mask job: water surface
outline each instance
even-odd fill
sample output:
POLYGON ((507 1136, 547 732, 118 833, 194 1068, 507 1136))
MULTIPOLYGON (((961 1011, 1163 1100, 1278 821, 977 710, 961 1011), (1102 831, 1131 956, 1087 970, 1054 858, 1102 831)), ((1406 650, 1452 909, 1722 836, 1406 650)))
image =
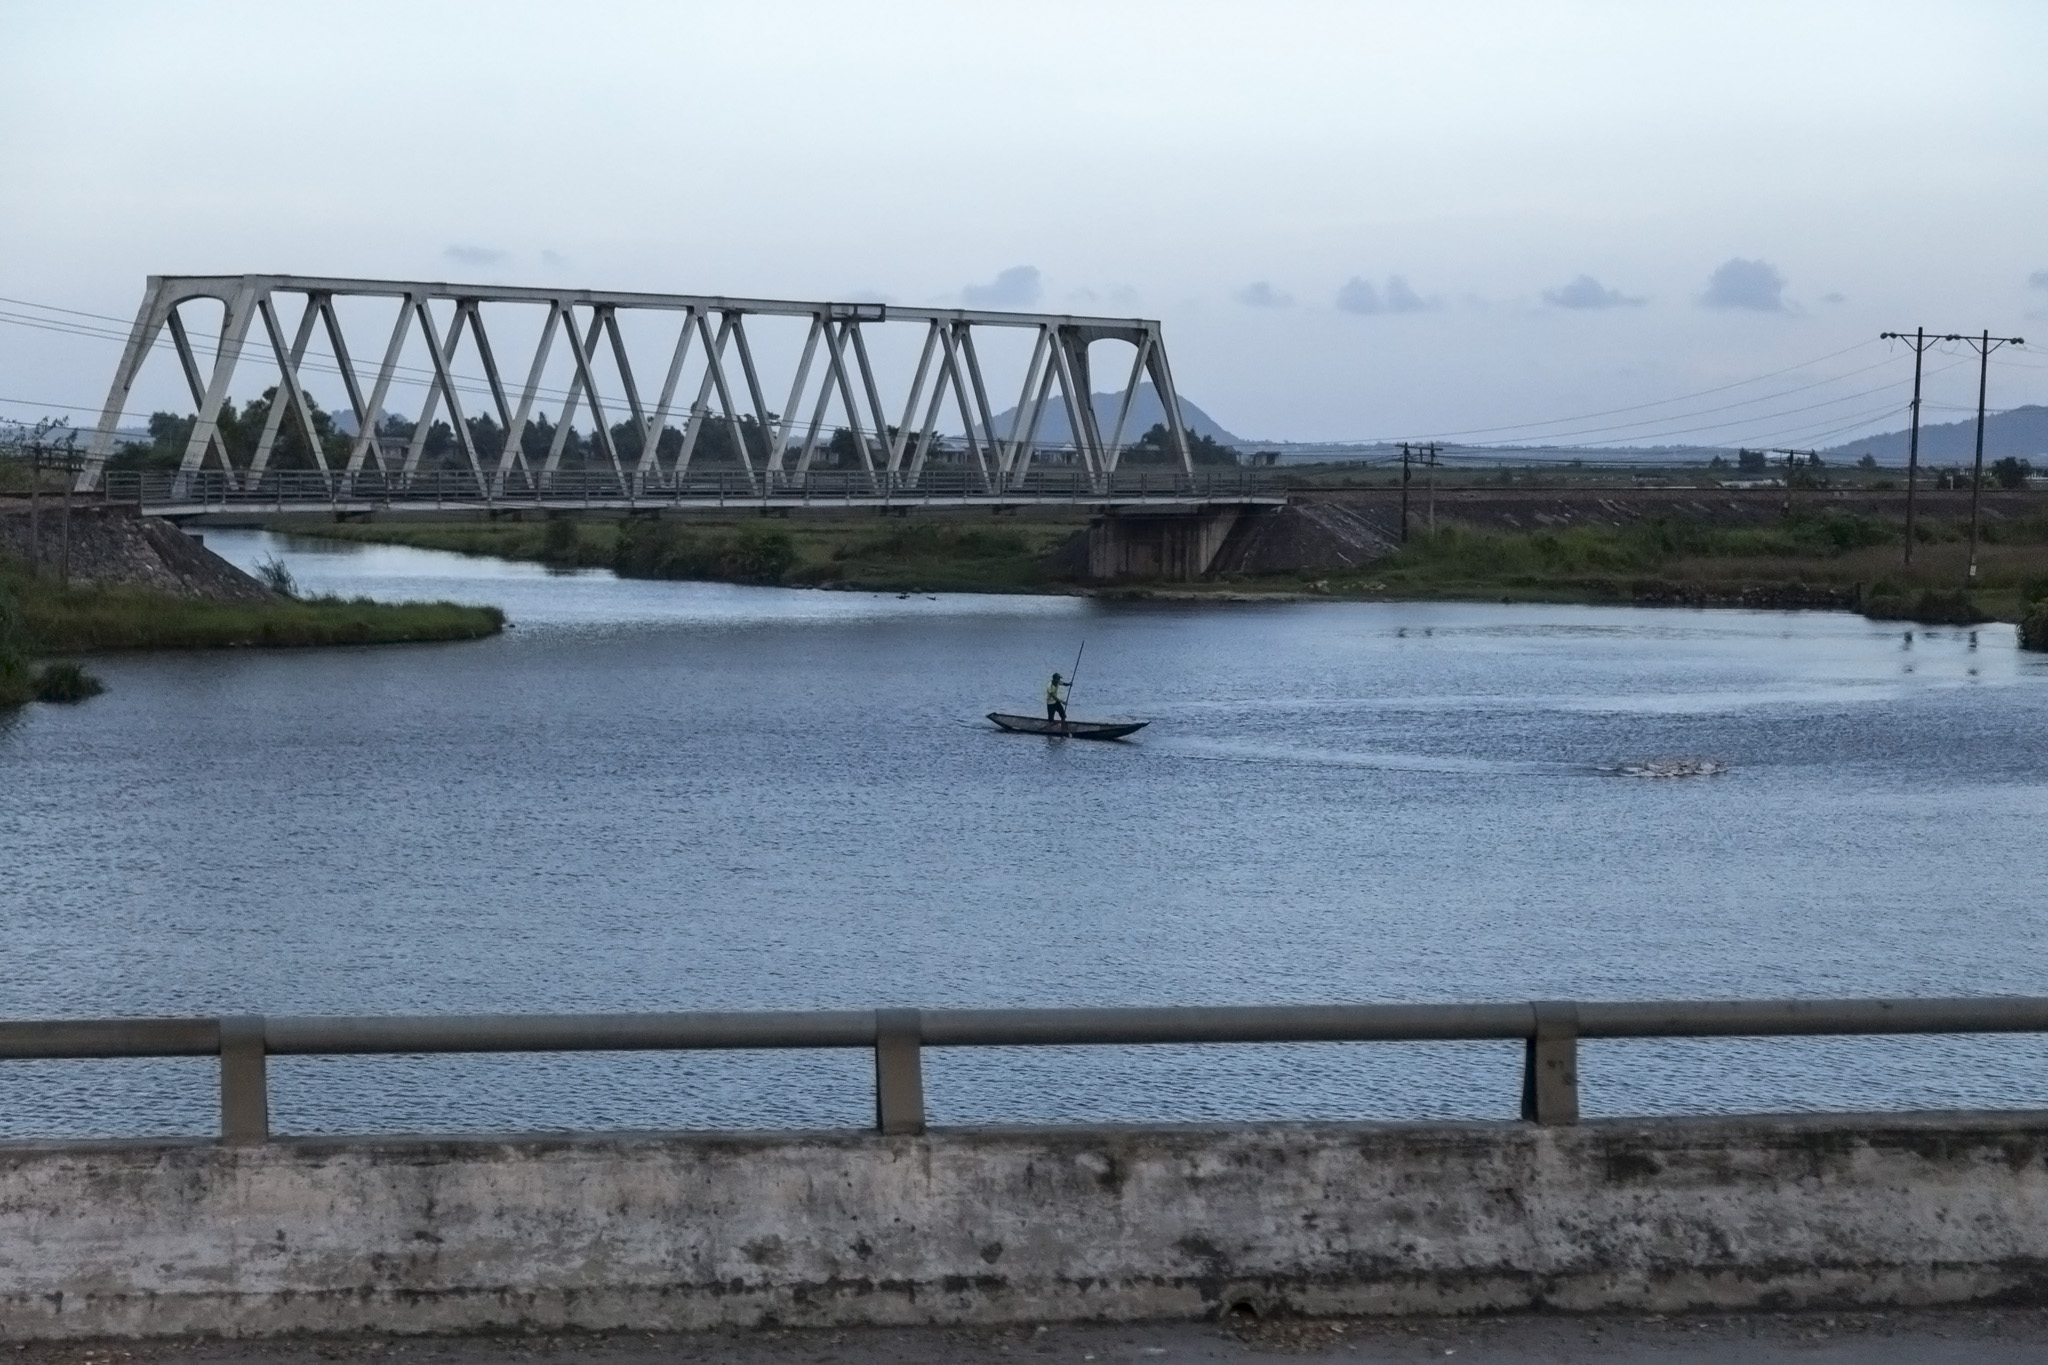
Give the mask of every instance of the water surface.
MULTIPOLYGON (((2048 662, 2018 653, 2009 628, 1911 630, 1844 615, 1452 604, 1162 605, 1066 598, 869 594, 640 582, 396 548, 361 548, 214 531, 207 543, 242 564, 280 552, 308 590, 500 603, 515 627, 493 641, 433 646, 111 657, 94 664, 112 690, 81 708, 31 707, 0 732, 0 815, 14 863, 0 889, 0 1011, 12 1017, 929 1006, 2046 993, 2037 892, 2047 870, 2048 662), (1154 725, 1126 745, 1062 743, 993 732, 983 712, 1028 708, 1086 640, 1075 716, 1147 716, 1154 725), (1671 757, 1714 760, 1722 775, 1658 779, 1621 774, 1671 757)), ((275 1123, 286 1131, 858 1124, 871 1113, 864 1057, 809 1054, 275 1060, 275 1123)), ((1520 1054, 1509 1044, 928 1052, 928 1097, 935 1121, 1497 1115, 1514 1109, 1520 1054)), ((2045 1048, 2025 1038, 1588 1044, 1583 1069, 1587 1109, 1606 1113, 2042 1104, 2045 1048)), ((210 1066, 155 1061, 0 1067, 0 1134, 204 1131, 213 1120, 210 1066)))

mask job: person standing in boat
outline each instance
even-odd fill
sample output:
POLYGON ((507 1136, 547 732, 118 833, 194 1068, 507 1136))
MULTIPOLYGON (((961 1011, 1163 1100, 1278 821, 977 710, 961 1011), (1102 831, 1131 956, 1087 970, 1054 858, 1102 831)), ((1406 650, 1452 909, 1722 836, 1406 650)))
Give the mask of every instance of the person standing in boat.
POLYGON ((1063 682, 1062 676, 1055 671, 1046 691, 1046 718, 1048 722, 1066 720, 1066 706, 1062 694, 1062 686, 1070 688, 1072 684, 1063 682))

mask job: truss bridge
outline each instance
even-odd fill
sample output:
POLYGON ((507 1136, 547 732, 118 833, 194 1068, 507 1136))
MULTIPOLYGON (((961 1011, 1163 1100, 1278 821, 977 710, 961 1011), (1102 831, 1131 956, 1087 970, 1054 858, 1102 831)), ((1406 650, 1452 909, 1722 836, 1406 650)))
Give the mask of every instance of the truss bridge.
POLYGON ((901 498, 939 482, 955 497, 1016 497, 1049 472, 1090 493, 1109 495, 1136 437, 1133 416, 1156 413, 1159 426, 1144 453, 1157 488, 1196 474, 1158 321, 847 303, 268 275, 151 277, 78 480, 82 492, 100 486, 138 380, 152 362, 174 356, 196 412, 164 501, 267 495, 276 500, 447 496, 459 482, 473 499, 579 502, 598 493, 626 501, 693 498, 709 485, 758 498, 814 494, 827 474, 867 498, 901 498), (1097 346, 1116 343, 1122 386, 1105 412, 1092 391, 1097 346), (263 396, 243 410, 258 429, 238 423, 230 399, 263 396), (310 395, 315 382, 341 401, 324 413, 310 395), (1017 398, 998 412, 992 393, 1017 398))

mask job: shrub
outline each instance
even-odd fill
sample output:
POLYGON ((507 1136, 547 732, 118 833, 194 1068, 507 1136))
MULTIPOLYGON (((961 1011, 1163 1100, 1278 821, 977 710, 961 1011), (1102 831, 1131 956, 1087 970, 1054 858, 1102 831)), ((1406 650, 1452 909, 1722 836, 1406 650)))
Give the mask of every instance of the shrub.
POLYGON ((1028 555, 1031 548, 1022 534, 1012 530, 912 521, 883 533, 840 548, 833 556, 837 559, 896 559, 941 558, 991 559, 1028 555))
POLYGON ((1972 625, 1990 619, 1978 609, 1968 593, 1960 590, 1944 592, 1929 589, 1922 592, 1916 600, 1901 594, 1894 596, 1867 594, 1862 604, 1862 612, 1867 618, 1879 620, 1901 620, 1924 624, 1972 625))
POLYGON ((34 694, 37 700, 54 703, 78 703, 105 691, 104 683, 76 663, 51 663, 40 670, 34 681, 34 694))
POLYGON ((543 556, 552 561, 567 561, 573 559, 578 536, 576 524, 567 518, 555 518, 548 521, 543 536, 543 556))
POLYGON ((0 707, 12 707, 21 705, 33 696, 32 680, 21 642, 23 633, 22 616, 18 602, 4 583, 0 583, 0 707))
POLYGON ((774 585, 781 582, 798 559, 794 540, 787 531, 750 526, 704 534, 654 522, 634 522, 621 529, 614 556, 614 568, 622 577, 700 579, 774 585))
POLYGON ((267 556, 256 564, 256 576, 268 588, 282 597, 293 598, 298 597, 298 586, 287 565, 275 557, 267 556))
POLYGON ((2019 646, 2023 649, 2039 652, 2048 652, 2048 601, 2036 601, 2026 608, 2021 617, 2018 629, 2019 646))

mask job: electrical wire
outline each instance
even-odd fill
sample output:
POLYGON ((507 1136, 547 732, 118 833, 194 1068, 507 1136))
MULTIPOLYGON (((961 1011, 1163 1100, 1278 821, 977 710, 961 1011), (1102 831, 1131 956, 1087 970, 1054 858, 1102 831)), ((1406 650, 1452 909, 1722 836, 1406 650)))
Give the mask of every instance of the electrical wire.
MULTIPOLYGON (((1639 420, 1564 431, 1542 430, 1585 420, 1651 410, 1727 392, 1802 370, 1873 345, 1868 340, 1777 370, 1667 398, 1537 422, 1439 432, 1427 439, 1526 432, 1525 441, 1545 442, 1583 439, 1588 448, 1644 443, 1725 430, 1849 403, 1891 386, 1879 386, 1801 406, 1684 427, 1671 427, 1673 422, 1734 412, 1847 381, 1905 358, 1900 352, 1840 374, 1734 402, 1648 417, 1639 420)), ((0 303, 64 316, 42 317, 0 309, 0 323, 99 340, 126 341, 131 324, 118 317, 0 295, 0 303), (119 324, 117 330, 96 323, 119 324)), ((406 390, 438 387, 432 366, 393 365, 393 380, 406 390)), ((495 396, 483 377, 456 372, 450 367, 450 385, 458 394, 495 401, 495 396)), ((1930 372, 1937 375, 1975 358, 1974 352, 1964 355, 1961 343, 1939 342, 1937 353, 1956 359, 1930 372)), ((1891 404, 1879 414, 1842 427, 1832 418, 1797 429, 1802 432, 1826 426, 1835 433, 1880 420, 1897 409, 1891 404)), ((80 412, 99 411, 79 405, 0 398, 0 404, 80 412)), ((338 362, 327 362, 310 352, 299 364, 299 370, 342 376, 338 362)), ((571 389, 536 385, 535 396, 568 405, 571 389)), ((192 339, 193 353, 217 358, 219 346, 202 338, 192 339)), ((2029 369, 2048 368, 2010 355, 2002 363, 2029 369)), ((1922 404, 1943 411, 1971 412, 1975 407, 1945 404, 1922 404)), ((152 349, 176 349, 170 337, 158 334, 152 349)), ((1328 444, 1385 445, 1392 438, 1370 438, 1356 443, 1334 442, 1328 444)), ((577 407, 588 401, 587 394, 577 394, 577 407)), ((1761 439, 1795 439, 1782 433, 1761 439)), ((873 436, 855 419, 852 427, 873 436)))
MULTIPOLYGON (((1532 440, 1557 439, 1662 426, 1671 421, 1764 403, 1846 379, 1888 363, 1891 357, 1840 375, 1730 404, 1579 431, 1542 433, 1537 430, 1608 415, 1644 411, 1747 386, 1802 369, 1875 344, 1867 340, 1775 371, 1672 397, 1584 414, 1517 425, 1436 433, 1436 437, 1523 432, 1532 440)), ((125 340, 126 330, 119 333, 0 312, 0 321, 81 335, 125 340)), ((2 296, 0 302, 112 323, 123 321, 111 316, 2 296)), ((450 372, 457 393, 494 400, 494 396, 482 378, 450 372)), ((436 380, 432 367, 397 365, 394 370, 419 376, 414 385, 431 389, 436 380)), ((343 372, 337 364, 324 363, 310 354, 298 368, 338 376, 343 372)), ((536 395, 567 404, 571 390, 541 386, 536 395)), ((217 348, 195 339, 194 351, 217 355, 217 348)), ((170 346, 168 338, 158 337, 157 346, 170 346)))

